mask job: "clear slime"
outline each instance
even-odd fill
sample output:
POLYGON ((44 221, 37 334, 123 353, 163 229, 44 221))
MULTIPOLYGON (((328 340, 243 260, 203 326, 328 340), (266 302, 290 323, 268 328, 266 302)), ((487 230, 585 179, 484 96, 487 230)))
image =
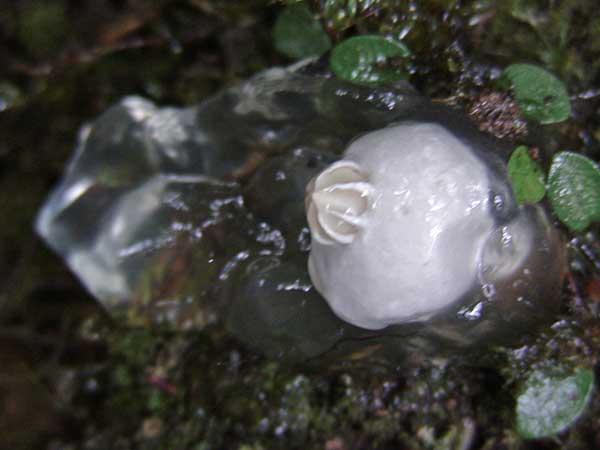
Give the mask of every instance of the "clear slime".
POLYGON ((517 206, 509 189, 504 162, 509 152, 504 144, 481 133, 457 112, 433 105, 405 85, 372 89, 341 82, 314 64, 286 69, 271 69, 190 108, 160 108, 141 98, 128 97, 82 129, 77 150, 62 179, 41 210, 36 225, 39 234, 61 255, 92 295, 117 317, 135 325, 163 325, 180 329, 208 330, 224 328, 246 344, 272 356, 303 360, 326 354, 345 355, 375 343, 383 356, 394 357, 408 348, 473 347, 513 340, 553 316, 559 305, 564 256, 562 243, 540 208, 517 206), (338 160, 343 170, 319 181, 319 175, 338 160), (304 201, 309 182, 308 217, 307 223, 304 201), (403 129, 408 135, 394 134, 403 129))

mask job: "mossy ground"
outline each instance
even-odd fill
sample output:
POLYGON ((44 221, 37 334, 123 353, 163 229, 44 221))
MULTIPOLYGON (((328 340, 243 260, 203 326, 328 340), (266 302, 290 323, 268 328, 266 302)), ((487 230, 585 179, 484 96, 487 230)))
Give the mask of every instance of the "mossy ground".
MULTIPOLYGON (((121 328, 109 320, 63 265, 31 231, 35 212, 59 176, 72 150, 78 127, 124 95, 137 93, 162 104, 191 104, 265 67, 288 62, 275 53, 270 31, 282 4, 256 0, 240 2, 221 0, 154 0, 50 1, 22 0, 0 8, 0 209, 4 214, 0 235, 0 448, 95 449, 225 449, 320 448, 335 450, 382 448, 441 449, 600 448, 600 396, 595 394, 586 414, 576 425, 556 438, 542 441, 523 441, 514 430, 515 389, 531 367, 591 367, 599 374, 600 336, 600 285, 598 269, 598 227, 581 236, 569 236, 571 264, 562 316, 543 336, 524 342, 520 349, 491 349, 484 360, 416 361, 404 367, 389 367, 358 361, 342 366, 315 368, 286 367, 248 352, 225 336, 121 328)), ((539 147, 543 163, 556 150, 571 148, 598 160, 600 132, 600 9, 591 1, 470 2, 439 0, 427 2, 316 0, 307 2, 322 19, 334 42, 356 33, 390 33, 401 38, 414 52, 411 81, 432 98, 464 108, 488 130, 539 147), (564 80, 573 96, 574 118, 567 123, 541 128, 523 121, 509 96, 496 92, 494 81, 503 66, 524 61, 544 65, 564 80)))

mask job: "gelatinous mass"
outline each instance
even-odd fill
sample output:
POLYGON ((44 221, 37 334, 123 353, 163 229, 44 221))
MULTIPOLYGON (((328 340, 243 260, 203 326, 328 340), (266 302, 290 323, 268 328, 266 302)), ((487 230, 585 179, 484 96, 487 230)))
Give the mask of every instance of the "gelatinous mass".
POLYGON ((308 270, 315 286, 341 318, 359 327, 377 329, 400 323, 426 320, 448 308, 477 297, 475 289, 491 299, 496 291, 504 282, 528 281, 522 272, 542 269, 528 266, 527 258, 535 252, 536 236, 540 231, 550 237, 551 233, 541 217, 516 206, 510 194, 501 165, 490 166, 464 136, 456 136, 447 128, 437 123, 408 121, 368 133, 354 141, 344 153, 343 159, 332 164, 308 184, 307 215, 313 238, 308 270))
POLYGON ((270 69, 193 107, 164 109, 138 97, 128 97, 81 130, 79 144, 64 176, 40 212, 36 230, 61 255, 91 293, 116 316, 136 324, 207 330, 226 328, 241 341, 268 354, 300 360, 325 354, 342 355, 369 347, 390 358, 409 348, 465 347, 507 341, 553 315, 559 305, 564 246, 541 208, 517 206, 508 184, 505 165, 508 149, 496 139, 481 133, 457 112, 433 105, 405 85, 381 88, 358 87, 336 79, 311 65, 287 69, 270 69))

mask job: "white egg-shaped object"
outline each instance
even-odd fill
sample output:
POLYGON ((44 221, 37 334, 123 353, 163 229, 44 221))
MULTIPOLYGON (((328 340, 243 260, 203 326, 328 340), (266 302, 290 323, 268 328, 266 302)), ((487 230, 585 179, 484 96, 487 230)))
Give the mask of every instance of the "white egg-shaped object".
POLYGON ((470 147, 441 125, 434 123, 403 123, 369 133, 355 140, 344 153, 343 157, 315 177, 307 187, 306 206, 312 241, 309 259, 309 273, 314 285, 339 317, 356 326, 368 329, 380 329, 389 325, 426 320, 454 303, 468 292, 476 283, 486 242, 495 230, 490 197, 491 185, 489 169, 470 147))

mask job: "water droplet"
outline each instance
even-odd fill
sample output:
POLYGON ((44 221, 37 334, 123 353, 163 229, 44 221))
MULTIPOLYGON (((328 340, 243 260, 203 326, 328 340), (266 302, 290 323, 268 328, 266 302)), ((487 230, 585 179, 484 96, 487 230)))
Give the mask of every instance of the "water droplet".
POLYGON ((496 294, 496 290, 494 285, 489 283, 485 283, 487 284, 482 285, 482 291, 485 297, 489 299, 493 298, 496 294))
POLYGON ((467 307, 463 308, 457 313, 461 316, 470 321, 474 320, 478 320, 481 316, 483 312, 483 302, 479 302, 471 308, 467 307))

